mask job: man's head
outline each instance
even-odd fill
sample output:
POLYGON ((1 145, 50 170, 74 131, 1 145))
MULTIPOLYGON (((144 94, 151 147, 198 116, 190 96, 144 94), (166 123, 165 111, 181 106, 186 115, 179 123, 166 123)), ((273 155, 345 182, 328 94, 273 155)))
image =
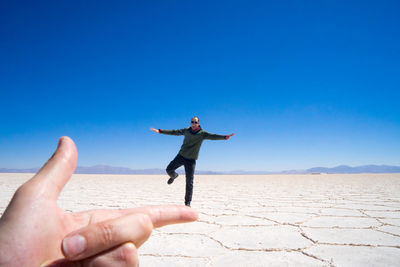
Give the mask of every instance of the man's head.
POLYGON ((196 130, 199 126, 199 118, 196 116, 194 116, 191 120, 191 125, 190 123, 192 130, 196 130))

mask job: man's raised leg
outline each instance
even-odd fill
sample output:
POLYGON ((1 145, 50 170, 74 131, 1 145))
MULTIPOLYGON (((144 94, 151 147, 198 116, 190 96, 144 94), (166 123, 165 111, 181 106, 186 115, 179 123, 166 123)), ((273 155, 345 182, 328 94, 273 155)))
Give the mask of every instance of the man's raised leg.
POLYGON ((178 154, 169 164, 166 169, 166 171, 170 178, 169 179, 167 183, 170 184, 172 184, 175 178, 176 179, 178 177, 178 173, 175 172, 175 170, 185 164, 182 157, 178 154))

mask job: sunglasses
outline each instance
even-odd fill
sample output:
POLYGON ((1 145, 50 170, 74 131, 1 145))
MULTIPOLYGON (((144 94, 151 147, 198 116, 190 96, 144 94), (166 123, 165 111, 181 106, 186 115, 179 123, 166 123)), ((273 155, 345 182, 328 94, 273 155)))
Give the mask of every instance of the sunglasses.
POLYGON ((191 123, 196 124, 200 123, 197 121, 191 121, 191 123))

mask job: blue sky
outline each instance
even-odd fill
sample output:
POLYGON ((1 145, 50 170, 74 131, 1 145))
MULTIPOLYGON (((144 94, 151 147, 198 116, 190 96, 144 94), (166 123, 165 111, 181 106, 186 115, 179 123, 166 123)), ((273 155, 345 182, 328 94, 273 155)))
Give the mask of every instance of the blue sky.
POLYGON ((193 114, 199 116, 202 127, 211 133, 236 134, 230 141, 207 141, 203 144, 197 166, 198 170, 272 170, 302 169, 319 166, 379 164, 400 165, 400 15, 400 3, 396 1, 350 1, 317 0, 313 1, 28 1, 2 1, 0 13, 0 168, 24 168, 41 166, 53 152, 60 136, 67 135, 73 138, 78 148, 78 165, 85 166, 103 164, 133 168, 164 168, 179 150, 183 138, 154 134, 148 128, 176 129, 187 127, 193 114))

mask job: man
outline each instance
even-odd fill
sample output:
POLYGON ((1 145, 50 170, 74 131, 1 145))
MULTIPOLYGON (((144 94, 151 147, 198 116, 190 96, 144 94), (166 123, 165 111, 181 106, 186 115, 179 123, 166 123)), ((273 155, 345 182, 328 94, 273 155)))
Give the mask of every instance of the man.
POLYGON ((185 206, 190 206, 192 198, 194 173, 196 164, 196 162, 203 140, 227 140, 234 135, 233 133, 229 135, 222 135, 212 134, 207 132, 201 128, 199 122, 199 118, 196 116, 191 119, 191 126, 189 127, 177 130, 165 130, 150 128, 154 132, 163 134, 172 135, 185 135, 184 140, 180 150, 177 156, 171 161, 167 167, 166 172, 170 177, 167 183, 172 184, 174 180, 178 177, 178 174, 174 171, 183 165, 185 167, 186 181, 185 206))

